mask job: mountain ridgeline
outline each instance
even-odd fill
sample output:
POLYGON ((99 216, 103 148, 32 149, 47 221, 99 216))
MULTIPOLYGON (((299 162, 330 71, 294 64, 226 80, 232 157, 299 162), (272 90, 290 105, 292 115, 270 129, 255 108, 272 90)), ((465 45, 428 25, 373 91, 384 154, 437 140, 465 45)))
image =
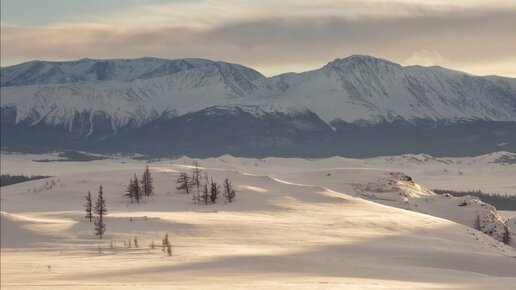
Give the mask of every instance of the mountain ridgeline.
POLYGON ((118 152, 139 153, 156 156, 186 156, 205 157, 226 154, 255 157, 272 156, 324 157, 336 155, 354 157, 364 157, 410 153, 425 153, 437 156, 454 156, 477 155, 501 150, 516 152, 516 79, 492 76, 480 77, 438 67, 404 66, 374 57, 357 55, 331 62, 319 69, 301 73, 290 73, 267 77, 252 69, 236 64, 199 59, 170 60, 153 58, 122 60, 84 60, 63 62, 34 61, 3 68, 0 72, 2 149, 15 151, 80 150, 110 153, 118 152))

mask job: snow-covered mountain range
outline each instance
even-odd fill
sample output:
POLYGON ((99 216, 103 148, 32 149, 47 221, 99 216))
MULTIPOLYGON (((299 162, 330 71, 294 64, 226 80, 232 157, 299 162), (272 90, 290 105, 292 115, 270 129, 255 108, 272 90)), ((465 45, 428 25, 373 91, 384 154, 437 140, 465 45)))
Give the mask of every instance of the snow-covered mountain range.
POLYGON ((255 70, 236 64, 199 59, 170 60, 153 58, 144 58, 128 60, 96 60, 88 59, 64 62, 33 61, 1 69, 2 123, 58 127, 81 137, 88 137, 96 134, 113 135, 127 128, 138 128, 159 120, 174 118, 206 110, 212 107, 227 108, 227 112, 234 111, 235 106, 245 111, 250 117, 260 119, 267 115, 280 113, 292 116, 314 114, 328 125, 329 130, 338 130, 344 123, 362 127, 402 121, 412 124, 425 121, 453 124, 476 121, 495 122, 516 122, 516 79, 491 76, 480 77, 438 67, 404 66, 385 60, 368 56, 357 55, 341 59, 337 59, 318 69, 302 73, 289 73, 267 78, 255 70))
POLYGON ((407 120, 422 119, 440 120, 475 119, 502 121, 516 121, 516 79, 496 77, 478 77, 437 67, 402 66, 385 60, 366 56, 352 56, 344 59, 336 59, 319 69, 303 73, 289 73, 267 78, 252 69, 234 64, 197 59, 170 60, 150 58, 128 60, 96 60, 86 59, 68 62, 51 62, 35 61, 4 68, 1 72, 2 107, 14 105, 17 109, 17 122, 29 119, 32 123, 43 121, 50 124, 72 124, 76 113, 104 113, 112 119, 114 127, 123 126, 132 121, 141 124, 169 112, 180 115, 213 106, 228 105, 258 105, 269 110, 283 110, 290 107, 305 107, 314 112, 327 122, 339 119, 349 122, 364 120, 374 123, 402 118, 407 120))

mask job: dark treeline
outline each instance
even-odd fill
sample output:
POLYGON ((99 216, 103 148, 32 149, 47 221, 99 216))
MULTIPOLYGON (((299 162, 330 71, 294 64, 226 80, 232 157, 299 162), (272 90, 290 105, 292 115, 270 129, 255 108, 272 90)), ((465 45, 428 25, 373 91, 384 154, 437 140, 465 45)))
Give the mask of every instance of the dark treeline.
POLYGON ((21 175, 16 175, 2 174, 0 177, 0 186, 6 186, 32 180, 42 179, 50 177, 50 176, 33 175, 29 176, 21 175))
POLYGON ((493 193, 485 193, 479 190, 475 191, 456 191, 450 190, 434 189, 433 191, 438 194, 444 194, 448 193, 454 196, 459 197, 469 195, 477 197, 482 201, 491 205, 495 206, 497 210, 516 210, 516 195, 503 194, 493 193))

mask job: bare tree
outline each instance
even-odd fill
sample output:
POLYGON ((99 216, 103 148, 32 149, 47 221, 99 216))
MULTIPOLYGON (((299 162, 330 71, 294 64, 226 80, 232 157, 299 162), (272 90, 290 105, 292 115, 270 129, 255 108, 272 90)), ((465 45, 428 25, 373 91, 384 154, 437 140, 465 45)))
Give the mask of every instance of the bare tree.
POLYGON ((173 255, 172 254, 171 244, 168 237, 168 233, 167 232, 162 242, 162 251, 164 252, 166 251, 168 255, 169 256, 173 255))
POLYGON ((194 204, 199 204, 200 202, 200 194, 199 192, 195 193, 195 191, 192 196, 192 200, 194 204))
POLYGON ((85 218, 89 219, 89 222, 92 222, 93 215, 92 214, 92 203, 91 194, 89 190, 88 193, 85 197, 86 201, 85 206, 84 204, 86 214, 85 218))
POLYGON ((208 205, 210 202, 210 194, 209 196, 208 192, 203 192, 201 196, 200 195, 201 199, 201 202, 205 204, 206 205, 208 205))
POLYGON ((180 173, 180 174, 177 180, 178 185, 176 188, 179 190, 185 190, 185 191, 188 195, 190 192, 191 185, 192 185, 190 176, 187 175, 189 174, 184 173, 180 173))
POLYGON ((211 200, 211 196, 210 192, 208 188, 209 180, 208 181, 208 176, 205 174, 203 182, 201 186, 201 190, 202 194, 201 196, 202 200, 205 204, 208 204, 211 200))
POLYGON ((201 174, 201 170, 197 161, 195 161, 191 164, 193 164, 192 175, 192 182, 191 180, 192 186, 196 186, 199 191, 200 186, 201 186, 200 182, 201 174))
POLYGON ((200 177, 201 171, 199 168, 198 162, 193 160, 192 165, 193 165, 191 177, 191 186, 196 188, 196 193, 194 192, 192 198, 194 202, 194 204, 200 204, 202 199, 201 192, 200 177))
POLYGON ((224 181, 224 195, 229 202, 231 203, 236 196, 236 193, 229 179, 227 177, 224 181))
POLYGON ((99 186, 99 191, 98 198, 95 205, 94 211, 97 216, 94 223, 95 227, 95 235, 98 235, 101 240, 103 238, 102 237, 106 230, 106 226, 103 219, 106 214, 107 214, 107 210, 105 200, 103 196, 103 190, 102 186, 99 186))
POLYGON ((149 196, 153 194, 154 187, 153 184, 153 179, 150 172, 148 165, 145 168, 142 178, 141 183, 143 193, 145 196, 149 196))
POLYGON ((208 177, 206 174, 202 183, 199 195, 199 203, 203 202, 204 204, 208 204, 210 200, 210 193, 208 189, 208 177))

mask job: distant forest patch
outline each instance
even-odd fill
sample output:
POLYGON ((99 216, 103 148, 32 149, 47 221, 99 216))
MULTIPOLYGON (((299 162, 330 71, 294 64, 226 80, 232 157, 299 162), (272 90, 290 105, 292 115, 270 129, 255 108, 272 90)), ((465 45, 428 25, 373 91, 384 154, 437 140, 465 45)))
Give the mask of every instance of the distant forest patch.
POLYGON ((50 159, 34 160, 32 161, 39 162, 71 162, 69 161, 78 162, 86 162, 98 160, 108 159, 108 158, 100 156, 93 155, 85 153, 73 151, 67 151, 60 153, 56 156, 64 159, 50 159))
POLYGON ((458 191, 450 190, 434 189, 433 191, 438 194, 444 194, 448 193, 454 196, 459 197, 469 195, 477 197, 482 201, 489 204, 495 206, 497 210, 509 210, 516 211, 516 195, 503 194, 493 193, 485 193, 479 190, 473 191, 458 191))
POLYGON ((50 177, 51 176, 33 175, 29 176, 21 175, 16 175, 2 174, 0 177, 0 186, 6 186, 32 180, 42 179, 50 177))

